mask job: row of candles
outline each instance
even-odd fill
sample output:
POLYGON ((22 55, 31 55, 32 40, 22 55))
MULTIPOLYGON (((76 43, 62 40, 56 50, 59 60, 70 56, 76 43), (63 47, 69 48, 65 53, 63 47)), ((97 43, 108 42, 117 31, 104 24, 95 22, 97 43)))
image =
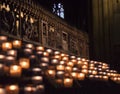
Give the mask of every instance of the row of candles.
MULTIPOLYGON (((93 80, 97 80, 108 81, 109 79, 117 83, 119 83, 120 81, 120 74, 116 73, 118 72, 114 70, 110 70, 110 66, 106 63, 88 60, 84 58, 82 58, 75 56, 63 53, 59 51, 54 50, 49 48, 46 48, 42 46, 38 46, 31 43, 25 43, 23 44, 21 40, 15 40, 9 41, 9 39, 5 36, 0 36, 0 51, 1 49, 0 56, 0 76, 3 77, 11 77, 22 80, 22 76, 24 78, 29 78, 30 82, 31 80, 33 82, 28 85, 24 86, 24 94, 33 94, 29 92, 40 92, 44 90, 43 80, 44 76, 50 79, 54 82, 54 84, 60 85, 66 87, 70 87, 72 86, 74 81, 76 80, 78 81, 82 81, 86 79, 87 78, 93 80), (28 72, 27 73, 27 74, 24 73, 28 72)), ((0 94, 19 94, 21 89, 20 90, 21 86, 19 82, 17 84, 3 85, 1 84, 0 90, 0 94)))

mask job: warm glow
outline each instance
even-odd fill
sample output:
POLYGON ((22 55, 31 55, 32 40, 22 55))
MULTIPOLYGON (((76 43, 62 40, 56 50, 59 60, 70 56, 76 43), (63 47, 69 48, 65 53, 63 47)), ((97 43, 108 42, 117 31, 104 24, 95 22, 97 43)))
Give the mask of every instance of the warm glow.
POLYGON ((44 85, 37 85, 36 88, 38 90, 44 90, 44 85))
POLYGON ((5 66, 3 64, 0 64, 0 69, 1 69, 5 66))
POLYGON ((82 66, 83 62, 82 61, 78 61, 77 64, 81 66, 82 66))
POLYGON ((64 61, 68 61, 70 59, 66 56, 61 59, 64 61))
POLYGON ((54 71, 56 70, 49 70, 47 71, 49 76, 51 77, 55 77, 56 72, 54 71))
POLYGON ((71 59, 76 59, 76 56, 70 56, 71 59))
POLYGON ((108 76, 103 76, 103 80, 108 80, 108 76))
POLYGON ((49 65, 46 63, 41 63, 40 65, 43 69, 43 67, 47 67, 49 65))
POLYGON ((56 69, 59 70, 63 71, 65 68, 65 66, 63 65, 58 65, 57 64, 56 69))
POLYGON ((95 67, 94 66, 90 66, 89 69, 93 70, 95 67))
POLYGON ((8 42, 4 42, 3 44, 2 42, 2 48, 4 51, 12 49, 12 43, 8 42))
POLYGON ((19 40, 14 40, 13 43, 13 47, 16 48, 20 48, 22 46, 22 42, 19 40))
POLYGON ((53 57, 59 60, 61 59, 61 56, 60 55, 56 55, 53 57))
POLYGON ((40 72, 42 70, 39 68, 33 68, 32 71, 35 72, 40 72))
POLYGON ((30 18, 30 22, 33 23, 34 23, 34 19, 32 18, 30 18))
POLYGON ((82 73, 83 73, 87 74, 88 72, 88 70, 86 69, 82 69, 82 73))
POLYGON ((38 81, 42 81, 42 79, 43 81, 42 76, 34 76, 33 75, 32 80, 38 81))
POLYGON ((13 56, 17 56, 17 51, 15 50, 10 50, 6 52, 8 53, 6 54, 13 56))
POLYGON ((4 55, 0 54, 0 60, 2 60, 6 57, 4 55))
POLYGON ((62 78, 64 75, 64 71, 57 71, 57 73, 56 74, 58 78, 62 78))
POLYGON ((15 59, 15 57, 11 56, 7 56, 6 59, 8 61, 14 61, 15 59))
POLYGON ((87 69, 89 67, 87 65, 83 65, 82 68, 83 69, 87 69))
POLYGON ((32 53, 32 49, 26 48, 24 50, 25 55, 26 54, 31 54, 32 53))
POLYGON ((71 87, 73 84, 73 79, 71 78, 64 78, 64 86, 67 87, 71 87))
POLYGON ((10 68, 10 75, 16 77, 17 77, 21 76, 21 72, 22 72, 21 66, 17 65, 11 65, 10 68))
POLYGON ((43 46, 39 46, 35 48, 37 49, 35 50, 40 51, 44 51, 44 47, 43 46))
POLYGON ((63 61, 60 61, 59 65, 60 64, 63 65, 67 62, 63 61))
POLYGON ((51 60, 51 64, 55 64, 54 65, 58 64, 59 60, 58 62, 58 59, 54 58, 51 60))
POLYGON ((67 65, 73 67, 74 65, 74 63, 72 62, 68 62, 67 65))
POLYGON ((61 56, 64 57, 67 55, 63 53, 62 54, 61 52, 61 56))
POLYGON ((79 80, 84 80, 85 78, 85 74, 83 73, 78 73, 77 78, 79 80))
POLYGON ((72 59, 71 62, 74 62, 72 63, 77 64, 77 60, 76 59, 72 59))
POLYGON ((33 83, 36 84, 42 83, 43 79, 42 76, 34 76, 31 78, 33 83))
POLYGON ((98 74, 97 73, 97 71, 93 70, 92 73, 94 75, 98 74))
POLYGON ((33 44, 26 44, 25 47, 31 49, 33 49, 34 45, 33 47, 33 44))
POLYGON ((41 57, 41 61, 47 63, 49 62, 49 58, 47 57, 41 57))
POLYGON ((55 51, 54 53, 55 55, 59 55, 61 53, 59 51, 55 51))
POLYGON ((0 94, 6 94, 5 89, 4 88, 0 88, 0 94))
POLYGON ((52 49, 47 49, 46 52, 51 53, 52 53, 52 49))
POLYGON ((6 86, 6 91, 7 93, 5 94, 19 94, 19 86, 17 85, 8 85, 10 86, 6 86))
POLYGON ((19 87, 15 85, 12 85, 8 87, 10 88, 8 89, 13 90, 15 90, 19 87))
POLYGON ((32 91, 32 87, 30 86, 28 86, 23 89, 28 92, 32 91))
POLYGON ((66 72, 71 72, 72 71, 72 67, 68 66, 66 66, 65 69, 66 72))
POLYGON ((71 75, 74 79, 77 79, 78 73, 76 72, 72 72, 71 75))
POLYGON ((43 56, 49 56, 49 53, 47 52, 43 52, 43 56))
POLYGON ((92 64, 89 64, 90 67, 94 67, 95 65, 91 63, 92 64))
POLYGON ((7 37, 5 36, 0 36, 0 41, 5 42, 3 41, 7 41, 7 37))
POLYGON ((73 70, 74 71, 78 71, 78 68, 77 67, 73 67, 72 71, 73 70))
POLYGON ((25 58, 21 58, 19 61, 20 66, 25 69, 28 69, 30 67, 30 63, 29 59, 25 58))

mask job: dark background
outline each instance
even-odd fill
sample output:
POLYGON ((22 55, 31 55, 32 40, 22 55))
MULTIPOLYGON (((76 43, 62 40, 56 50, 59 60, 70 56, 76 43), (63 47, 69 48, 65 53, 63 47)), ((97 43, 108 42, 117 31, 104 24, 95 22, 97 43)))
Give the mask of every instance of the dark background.
POLYGON ((52 11, 53 4, 55 3, 59 3, 59 2, 63 4, 64 9, 65 21, 74 27, 75 27, 81 30, 88 32, 88 18, 90 14, 88 14, 88 8, 89 10, 88 5, 89 7, 88 3, 89 5, 88 1, 90 0, 36 0, 37 3, 41 5, 45 8, 50 11, 52 11))

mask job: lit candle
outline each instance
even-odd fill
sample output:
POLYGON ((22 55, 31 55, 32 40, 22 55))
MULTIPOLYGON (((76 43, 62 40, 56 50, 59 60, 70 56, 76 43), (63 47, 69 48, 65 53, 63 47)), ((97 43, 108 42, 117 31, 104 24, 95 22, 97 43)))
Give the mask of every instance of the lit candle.
POLYGON ((64 86, 67 87, 71 87, 73 84, 73 79, 71 78, 64 78, 64 86))
POLYGON ((35 48, 34 47, 34 45, 32 44, 26 44, 25 47, 31 49, 35 48))
POLYGON ((44 89, 44 85, 37 85, 36 87, 37 91, 42 92, 44 89))
POLYGON ((83 74, 84 73, 87 74, 88 72, 88 70, 87 69, 83 69, 81 70, 83 74))
POLYGON ((72 63, 77 64, 77 60, 76 59, 72 59, 71 62, 74 62, 72 63))
POLYGON ((38 84, 38 83, 42 83, 43 78, 41 77, 43 76, 34 76, 31 78, 33 83, 38 84))
POLYGON ((28 48, 25 48, 24 50, 24 54, 28 56, 31 54, 32 54, 33 50, 28 48))
POLYGON ((79 80, 84 80, 85 78, 85 74, 83 73, 78 73, 77 78, 79 80))
POLYGON ((15 62, 15 57, 11 56, 6 56, 5 61, 5 65, 9 66, 15 62))
POLYGON ((9 50, 8 52, 7 50, 7 55, 14 56, 16 57, 17 55, 17 51, 15 50, 9 50))
POLYGON ((46 53, 47 52, 50 54, 53 52, 52 49, 46 49, 46 53))
POLYGON ((11 65, 10 68, 10 76, 15 77, 20 77, 22 72, 22 70, 21 66, 17 65, 11 65))
POLYGON ((61 56, 59 55, 55 55, 54 58, 57 58, 55 59, 61 60, 61 56))
POLYGON ((67 65, 73 67, 74 65, 74 63, 72 62, 68 62, 67 65))
POLYGON ((42 70, 40 69, 42 68, 36 68, 38 67, 32 69, 33 74, 40 74, 42 70))
POLYGON ((87 69, 89 67, 87 65, 83 65, 82 68, 83 69, 87 69))
POLYGON ((28 69, 30 66, 30 60, 27 58, 20 58, 19 62, 20 66, 24 69, 28 69))
POLYGON ((4 63, 5 59, 5 55, 1 54, 0 55, 0 62, 3 63, 4 63))
POLYGON ((40 67, 43 69, 46 69, 48 66, 48 64, 46 63, 40 63, 40 67))
POLYGON ((49 53, 48 52, 43 52, 43 56, 47 56, 45 57, 49 56, 49 53))
POLYGON ((57 65, 56 68, 58 71, 64 71, 65 70, 65 66, 63 65, 57 65))
POLYGON ((40 46, 37 46, 36 49, 38 51, 44 51, 44 47, 40 46))
POLYGON ((7 41, 7 37, 5 36, 0 36, 0 42, 4 42, 7 41))
POLYGON ((51 64, 56 65, 59 63, 59 60, 55 58, 54 57, 51 61, 51 64))
POLYGON ((25 87, 24 88, 24 94, 31 94, 33 91, 33 87, 31 86, 27 86, 25 87))
POLYGON ((22 44, 23 43, 19 40, 14 40, 12 43, 14 48, 21 48, 22 44))
POLYGON ((103 80, 106 81, 108 81, 108 76, 103 76, 103 80))
POLYGON ((64 71, 57 71, 56 74, 57 78, 63 78, 65 73, 64 71))
POLYGON ((96 70, 92 70, 92 74, 95 75, 97 74, 97 71, 96 70))
POLYGON ((12 43, 8 42, 3 42, 2 45, 2 50, 6 51, 12 49, 12 43))
POLYGON ((69 59, 69 57, 67 56, 65 56, 63 57, 62 58, 63 61, 68 61, 69 59))
POLYGON ((49 62, 49 58, 47 57, 42 57, 41 60, 41 62, 48 63, 49 62))
POLYGON ((71 75, 74 79, 77 79, 78 73, 76 72, 72 72, 71 75))
POLYGON ((5 89, 0 87, 0 94, 6 94, 6 93, 5 89))
POLYGON ((6 87, 6 93, 9 94, 19 94, 19 86, 17 85, 9 85, 7 86, 6 87))
POLYGON ((59 55, 61 53, 59 51, 55 51, 54 53, 55 55, 59 55))
POLYGON ((55 77, 56 71, 52 69, 51 69, 47 70, 47 72, 48 76, 53 77, 55 77))
POLYGON ((77 60, 77 65, 80 69, 82 67, 83 63, 80 59, 78 62, 77 60))
POLYGON ((71 72, 72 71, 72 67, 68 66, 66 66, 65 69, 66 72, 71 72))

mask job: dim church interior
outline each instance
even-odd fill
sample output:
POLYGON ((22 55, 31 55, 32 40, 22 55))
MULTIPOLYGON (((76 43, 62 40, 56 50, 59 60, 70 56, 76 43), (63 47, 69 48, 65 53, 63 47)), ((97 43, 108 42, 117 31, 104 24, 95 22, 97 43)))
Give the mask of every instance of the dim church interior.
POLYGON ((119 18, 120 8, 119 10, 120 1, 118 0, 103 0, 99 1, 91 0, 74 0, 76 1, 71 0, 67 1, 68 0, 38 0, 35 2, 37 2, 43 6, 47 9, 51 11, 52 8, 54 3, 58 3, 60 2, 63 4, 64 8, 64 20, 74 27, 76 27, 79 29, 88 33, 90 42, 89 43, 90 59, 95 60, 103 61, 104 62, 108 62, 113 67, 120 71, 119 67, 120 67, 119 61, 120 49, 119 26, 119 18))
MULTIPOLYGON (((96 60, 105 61, 106 63, 107 59, 105 58, 104 57, 104 53, 100 53, 99 55, 99 50, 96 51, 96 54, 93 54, 94 46, 95 45, 96 45, 98 41, 94 41, 93 39, 97 37, 100 39, 101 38, 105 39, 102 37, 98 37, 99 35, 100 34, 96 34, 94 30, 92 33, 92 28, 95 28, 91 26, 92 22, 92 19, 90 11, 87 10, 91 9, 91 5, 89 4, 88 3, 89 0, 75 0, 73 3, 73 0, 35 0, 35 1, 44 7, 48 10, 52 11, 51 5, 52 7, 54 2, 56 3, 60 1, 63 4, 64 8, 65 16, 65 20, 74 27, 74 26, 83 31, 87 32, 90 36, 90 42, 93 42, 91 43, 90 44, 90 58, 94 60, 94 59, 96 60), (96 37, 94 36, 97 35, 96 37), (101 55, 100 57, 98 56, 101 55)), ((86 80, 83 84, 81 81, 80 85, 74 84, 76 85, 69 88, 57 88, 50 84, 48 80, 46 78, 45 80, 45 85, 46 89, 45 94, 106 94, 119 94, 119 90, 120 86, 119 84, 116 84, 112 82, 106 83, 107 82, 96 81, 91 82, 86 80)), ((118 60, 114 61, 120 63, 119 62, 119 60, 118 55, 116 57, 118 60)), ((100 51, 103 51, 107 48, 101 50, 101 48, 100 47, 100 51)), ((110 62, 113 66, 115 64, 110 62)), ((119 66, 118 65, 117 70, 119 70, 119 66)), ((99 48, 99 44, 98 46, 95 46, 99 48)), ((119 51, 120 51, 119 49, 115 49, 119 51)), ((107 47, 109 46, 104 45, 107 47)), ((109 0, 108 0, 106 1, 111 1, 109 0)), ((96 0, 92 0, 94 1, 96 0)), ((102 41, 104 41, 103 39, 102 41)), ((112 59, 114 60, 114 58, 112 59)), ((107 62, 109 63, 109 61, 107 62)))
MULTIPOLYGON (((97 12, 93 9, 92 8, 96 5, 99 10, 102 6, 100 8, 99 4, 104 0, 98 1, 100 0, 96 1, 96 4, 92 5, 95 0, 91 0, 91 2, 88 1, 90 0, 68 0, 70 1, 66 0, 39 0, 36 2, 40 2, 40 4, 44 6, 47 9, 51 11, 50 9, 52 9, 51 6, 53 6, 53 3, 57 3, 60 2, 64 5, 65 19, 69 24, 78 28, 79 29, 88 33, 90 38, 90 58, 93 59, 102 61, 107 62, 112 65, 110 66, 116 69, 120 72, 119 66, 120 66, 119 58, 120 54, 119 45, 115 47, 118 49, 114 48, 115 39, 116 41, 117 39, 119 43, 120 42, 120 38, 119 37, 115 37, 115 35, 119 34, 119 31, 110 30, 110 33, 111 35, 108 35, 107 32, 109 32, 109 31, 105 31, 107 27, 105 26, 104 26, 106 22, 104 22, 104 17, 102 18, 103 24, 102 23, 103 28, 100 30, 104 30, 102 31, 98 30, 98 34, 96 33, 97 31, 94 31, 94 28, 98 26, 92 23, 94 23, 93 20, 94 20, 93 15, 94 15, 94 17, 102 15, 104 16, 104 11, 105 9, 103 7, 103 11, 100 13, 97 12), (102 38, 100 34, 101 34, 100 32, 101 32, 103 33, 102 38), (93 14, 92 13, 96 12, 97 13, 95 15, 93 14), (107 37, 109 36, 109 39, 107 40, 107 37), (98 43, 101 41, 102 44, 98 43), (104 42, 106 40, 108 41, 104 42), (108 50, 109 48, 109 52, 108 50), (116 34, 115 33, 116 31, 116 34), (98 50, 95 50, 96 49, 98 50)), ((63 93, 63 90, 65 90, 65 94, 74 94, 72 93, 79 94, 81 91, 81 94, 92 94, 90 93, 97 94, 103 94, 107 93, 109 94, 113 94, 113 90, 114 91, 115 91, 114 93, 117 94, 118 90, 118 87, 120 87, 120 86, 115 86, 116 85, 111 86, 107 85, 106 87, 104 83, 100 83, 95 85, 95 82, 93 87, 93 84, 91 87, 93 88, 86 88, 90 86, 88 86, 84 87, 80 90, 76 88, 77 89, 73 88, 68 90, 69 89, 61 89, 56 91, 52 89, 53 90, 49 89, 51 91, 57 92, 57 94, 59 94, 63 93), (102 85, 104 86, 101 86, 102 85), (90 89, 92 90, 89 90, 90 89)), ((107 5, 107 1, 108 3, 113 2, 112 0, 106 0, 106 2, 103 2, 103 5, 107 5)), ((115 24, 117 23, 115 21, 114 26, 116 25, 117 28, 120 26, 115 24)), ((118 3, 119 0, 113 0, 118 3)), ((100 18, 96 19, 99 20, 98 22, 99 24, 100 18)), ((118 20, 120 19, 116 18, 114 19, 118 19, 118 20)), ((114 15, 118 14, 116 13, 117 14, 112 14, 114 15)), ((95 30, 97 30, 96 28, 95 30)), ((108 17, 109 19, 109 16, 108 17)), ((86 84, 87 86, 87 83, 86 84)))

